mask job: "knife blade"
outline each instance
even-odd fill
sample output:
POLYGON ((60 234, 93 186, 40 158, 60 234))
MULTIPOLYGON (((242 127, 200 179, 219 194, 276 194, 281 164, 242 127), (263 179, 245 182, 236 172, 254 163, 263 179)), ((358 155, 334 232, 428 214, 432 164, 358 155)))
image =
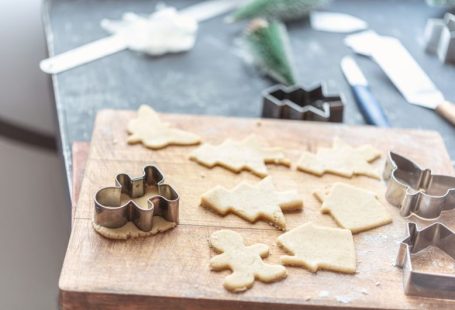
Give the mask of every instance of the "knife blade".
POLYGON ((348 56, 347 56, 342 59, 341 64, 342 71, 351 87, 356 102, 367 124, 375 125, 381 127, 390 127, 390 124, 386 115, 380 104, 373 95, 370 89, 367 81, 354 59, 348 56))
MULTIPOLYGON (((84 64, 98 59, 121 51, 127 48, 126 40, 119 34, 115 34, 102 39, 97 40, 87 44, 63 53, 40 61, 40 69, 46 73, 52 74, 56 74, 84 64)), ((234 9, 244 2, 244 0, 213 0, 209 1, 204 1, 180 10, 179 13, 185 15, 190 16, 198 22, 204 21, 222 14, 234 9)))
POLYGON ((453 125, 455 125, 455 105, 445 100, 443 95, 407 50, 398 39, 391 37, 377 35, 370 32, 366 35, 361 33, 346 38, 346 43, 356 51, 364 55, 369 55, 382 69, 407 101, 412 104, 422 106, 434 110, 453 125))

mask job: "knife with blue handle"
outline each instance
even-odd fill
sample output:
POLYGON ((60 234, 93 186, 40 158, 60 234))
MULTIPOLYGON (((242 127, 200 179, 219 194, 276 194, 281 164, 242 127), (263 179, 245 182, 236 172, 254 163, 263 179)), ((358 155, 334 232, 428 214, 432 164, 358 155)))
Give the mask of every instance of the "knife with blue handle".
POLYGON ((341 68, 350 86, 357 104, 367 124, 374 125, 381 127, 390 127, 390 124, 380 104, 373 95, 369 88, 368 83, 360 69, 352 57, 346 56, 341 60, 341 68))

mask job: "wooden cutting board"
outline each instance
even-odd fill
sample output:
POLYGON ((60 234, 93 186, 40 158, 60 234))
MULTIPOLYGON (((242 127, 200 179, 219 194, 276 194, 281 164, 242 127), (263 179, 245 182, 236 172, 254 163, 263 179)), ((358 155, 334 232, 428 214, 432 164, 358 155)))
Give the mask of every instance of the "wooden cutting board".
MULTIPOLYGON (((106 110, 99 113, 97 117, 88 160, 74 219, 72 232, 60 279, 61 305, 64 309, 96 307, 103 308, 128 307, 132 309, 154 308, 159 309, 179 308, 198 309, 208 308, 229 309, 236 307, 271 309, 311 308, 324 306, 346 308, 362 307, 379 308, 412 308, 455 307, 455 302, 407 296, 403 294, 401 270, 393 266, 400 241, 405 237, 407 220, 400 217, 397 209, 387 204, 384 199, 384 186, 383 182, 363 177, 349 179, 328 175, 318 177, 279 166, 269 166, 269 171, 278 189, 298 188, 304 202, 304 212, 285 214, 289 230, 307 221, 337 227, 330 216, 320 214, 318 202, 311 193, 326 184, 341 181, 375 191, 394 218, 393 224, 354 235, 357 258, 357 274, 347 275, 324 271, 313 273, 301 268, 288 268, 288 279, 271 284, 255 283, 252 289, 240 294, 229 293, 222 286, 223 279, 229 272, 210 272, 207 262, 214 254, 206 242, 211 233, 221 228, 233 229, 243 235, 247 244, 259 242, 269 245, 271 254, 265 261, 276 263, 284 252, 274 242, 281 232, 262 222, 250 224, 233 215, 221 217, 199 206, 199 196, 217 183, 230 188, 242 180, 257 182, 258 178, 246 172, 235 174, 221 168, 208 169, 188 160, 188 154, 195 147, 171 147, 158 151, 147 150, 140 145, 126 145, 126 123, 134 116, 135 112, 106 110), (94 194, 100 187, 113 185, 116 173, 141 174, 144 166, 151 163, 157 164, 165 174, 166 180, 181 194, 180 225, 171 231, 147 238, 124 241, 111 241, 100 236, 91 227, 94 194)), ((330 146, 333 138, 337 136, 354 145, 370 143, 385 152, 392 149, 439 173, 453 173, 452 165, 440 136, 435 132, 367 127, 353 127, 321 123, 179 115, 162 115, 163 119, 180 128, 200 134, 206 142, 219 143, 228 138, 240 139, 252 133, 262 136, 272 146, 284 147, 289 158, 295 162, 303 150, 315 151, 319 146, 330 146)), ((415 263, 419 269, 430 270, 453 267, 453 261, 436 252, 429 252, 415 263)), ((455 217, 449 211, 439 220, 455 230, 455 217)), ((421 227, 429 223, 413 219, 421 227)), ((384 157, 375 163, 380 168, 384 162, 384 157)))

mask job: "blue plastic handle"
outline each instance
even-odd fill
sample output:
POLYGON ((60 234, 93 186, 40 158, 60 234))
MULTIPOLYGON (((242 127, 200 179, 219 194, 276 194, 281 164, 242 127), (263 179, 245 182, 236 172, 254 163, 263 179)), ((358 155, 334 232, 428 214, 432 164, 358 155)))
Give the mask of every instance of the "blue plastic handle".
POLYGON ((360 110, 367 124, 375 125, 381 127, 391 127, 387 117, 378 101, 375 98, 371 92, 368 86, 360 85, 353 85, 352 88, 353 94, 360 110))

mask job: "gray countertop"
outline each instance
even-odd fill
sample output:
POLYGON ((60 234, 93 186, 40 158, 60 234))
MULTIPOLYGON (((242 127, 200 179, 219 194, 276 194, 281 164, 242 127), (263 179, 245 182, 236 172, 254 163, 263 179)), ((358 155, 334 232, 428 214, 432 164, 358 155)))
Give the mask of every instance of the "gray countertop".
MULTIPOLYGON (((135 109, 142 103, 150 104, 158 111, 163 112, 251 117, 259 117, 261 110, 261 91, 274 83, 263 77, 243 61, 238 39, 246 23, 225 25, 220 17, 201 23, 196 45, 190 52, 160 57, 150 57, 130 51, 124 51, 54 76, 53 81, 61 142, 69 183, 71 183, 71 146, 74 141, 90 139, 97 110, 108 108, 121 109, 135 109)), ((427 18, 443 16, 443 8, 427 7, 424 1, 362 0, 339 0, 331 3, 327 10, 349 13, 366 20, 372 29, 381 34, 398 37, 448 99, 455 102, 455 66, 441 64, 436 57, 424 53, 422 46, 423 31, 427 18)), ((49 53, 54 55, 106 36, 99 23, 102 18, 119 19, 123 12, 151 13, 158 1, 142 0, 117 1, 113 0, 44 0, 43 12, 49 53)), ((312 30, 307 20, 288 24, 298 78, 302 85, 309 86, 322 82, 326 85, 329 92, 342 92, 347 100, 345 111, 345 124, 363 124, 363 120, 354 102, 349 88, 340 70, 339 64, 342 57, 352 53, 343 43, 344 34, 325 33, 312 30)), ((435 130, 442 135, 452 158, 455 158, 455 129, 432 111, 407 104, 399 93, 376 64, 365 58, 355 56, 366 76, 373 92, 382 104, 393 127, 435 130)), ((196 2, 178 0, 166 2, 178 8, 182 8, 196 2)))

